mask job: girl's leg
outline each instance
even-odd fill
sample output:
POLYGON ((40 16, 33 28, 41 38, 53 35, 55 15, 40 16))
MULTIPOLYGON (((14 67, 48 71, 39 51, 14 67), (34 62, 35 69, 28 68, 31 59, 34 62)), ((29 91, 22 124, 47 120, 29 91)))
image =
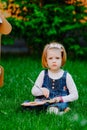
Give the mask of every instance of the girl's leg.
POLYGON ((68 106, 68 103, 59 103, 57 104, 60 111, 64 111, 68 106))
POLYGON ((51 108, 51 106, 47 108, 47 112, 51 114, 51 113, 58 114, 59 113, 59 109, 57 107, 53 107, 53 105, 51 108))
POLYGON ((71 109, 68 107, 68 103, 58 103, 56 104, 50 105, 47 110, 48 113, 52 113, 56 114, 61 115, 69 111, 71 109))

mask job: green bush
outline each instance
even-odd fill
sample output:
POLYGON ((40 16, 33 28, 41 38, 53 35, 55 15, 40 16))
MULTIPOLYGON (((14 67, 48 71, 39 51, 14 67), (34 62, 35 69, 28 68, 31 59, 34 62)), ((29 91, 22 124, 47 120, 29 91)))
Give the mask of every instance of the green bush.
POLYGON ((25 39, 27 44, 34 49, 34 51, 38 53, 42 52, 42 49, 45 44, 51 41, 56 41, 61 42, 65 46, 67 51, 74 51, 77 57, 79 54, 82 55, 84 54, 84 50, 80 45, 79 43, 80 39, 78 38, 82 37, 85 41, 86 40, 85 37, 87 37, 87 35, 86 30, 83 35, 83 32, 84 28, 87 28, 87 23, 81 23, 80 20, 85 18, 84 17, 87 15, 84 11, 86 9, 78 3, 76 3, 73 5, 66 5, 63 1, 62 3, 57 1, 54 3, 55 2, 51 0, 51 2, 50 3, 44 2, 42 6, 39 5, 38 2, 32 1, 34 2, 27 2, 23 0, 21 3, 18 1, 20 8, 21 11, 20 16, 23 16, 23 20, 10 17, 9 20, 12 25, 13 29, 10 35, 12 39, 12 40, 16 38, 21 38, 21 37, 25 39), (25 6, 27 9, 26 13, 25 11, 24 13, 23 9, 25 6), (76 49, 76 46, 80 47, 78 48, 80 49, 76 49))

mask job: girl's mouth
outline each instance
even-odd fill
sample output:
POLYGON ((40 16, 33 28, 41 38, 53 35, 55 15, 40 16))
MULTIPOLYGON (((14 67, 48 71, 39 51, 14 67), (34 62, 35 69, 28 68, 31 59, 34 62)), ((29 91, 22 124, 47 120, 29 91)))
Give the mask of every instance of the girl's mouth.
POLYGON ((58 66, 55 64, 53 64, 53 66, 58 66))

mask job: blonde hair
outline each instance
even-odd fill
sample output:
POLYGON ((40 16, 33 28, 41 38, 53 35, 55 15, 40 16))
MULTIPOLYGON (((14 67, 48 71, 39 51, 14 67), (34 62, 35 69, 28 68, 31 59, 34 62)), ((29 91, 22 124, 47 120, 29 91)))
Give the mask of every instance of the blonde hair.
POLYGON ((65 49, 63 45, 57 42, 51 42, 50 44, 46 44, 43 51, 42 56, 42 65, 44 68, 48 68, 47 61, 47 51, 50 49, 57 48, 55 49, 60 49, 61 50, 62 62, 61 66, 63 66, 64 65, 66 61, 66 56, 67 58, 65 49))

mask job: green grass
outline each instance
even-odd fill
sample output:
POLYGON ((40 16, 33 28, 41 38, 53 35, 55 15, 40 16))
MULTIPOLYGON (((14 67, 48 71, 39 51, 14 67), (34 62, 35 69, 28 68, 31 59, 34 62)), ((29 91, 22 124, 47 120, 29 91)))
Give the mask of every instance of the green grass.
POLYGON ((61 116, 52 114, 49 114, 44 111, 39 112, 33 111, 22 111, 21 107, 20 106, 21 103, 26 100, 31 100, 31 101, 35 98, 31 95, 31 91, 32 85, 29 81, 28 78, 29 76, 34 82, 39 73, 42 69, 40 59, 27 57, 16 57, 12 56, 14 57, 3 58, 1 62, 5 70, 4 81, 4 85, 0 90, 0 130, 78 130, 82 129, 83 130, 87 130, 87 62, 85 61, 70 61, 69 59, 64 67, 65 70, 69 71, 72 75, 73 78, 76 83, 79 94, 79 99, 76 101, 70 104, 71 110, 71 111, 66 114, 61 116))

